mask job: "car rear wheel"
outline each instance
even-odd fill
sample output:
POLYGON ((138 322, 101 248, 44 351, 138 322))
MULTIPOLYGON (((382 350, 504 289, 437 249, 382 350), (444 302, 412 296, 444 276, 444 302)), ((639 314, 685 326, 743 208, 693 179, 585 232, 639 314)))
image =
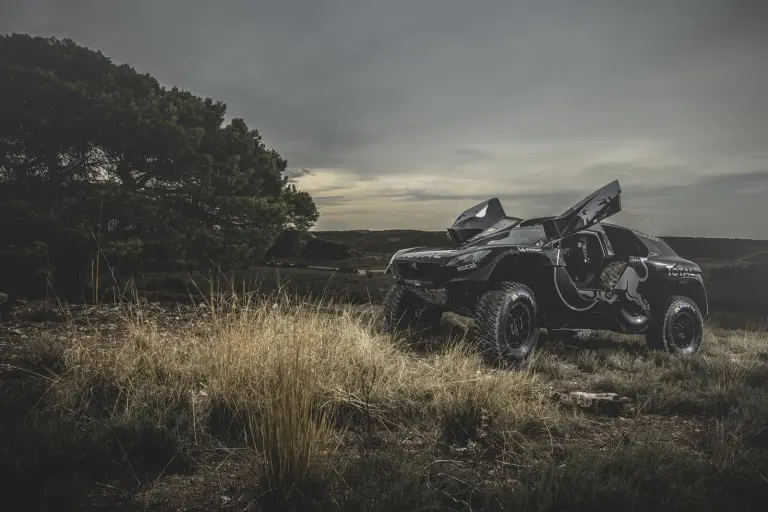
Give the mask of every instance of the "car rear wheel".
POLYGON ((520 283, 511 282, 503 285, 500 289, 487 291, 481 295, 475 310, 474 319, 478 342, 483 355, 492 363, 507 363, 525 360, 533 351, 538 339, 537 312, 537 303, 534 295, 530 288, 520 283))
POLYGON ((703 338, 703 319, 699 309, 694 301, 687 297, 681 296, 674 296, 669 299, 665 308, 660 310, 656 315, 647 337, 647 341, 650 348, 683 355, 690 355, 698 352, 701 346, 703 338))
POLYGON ((650 317, 634 303, 629 303, 619 308, 617 321, 618 320, 620 328, 626 333, 630 334, 643 332, 647 327, 650 321, 650 317))
POLYGON ((439 329, 442 314, 442 310, 435 306, 427 303, 405 287, 399 284, 394 284, 388 292, 384 300, 383 311, 383 331, 390 334, 400 331, 426 331, 439 329))

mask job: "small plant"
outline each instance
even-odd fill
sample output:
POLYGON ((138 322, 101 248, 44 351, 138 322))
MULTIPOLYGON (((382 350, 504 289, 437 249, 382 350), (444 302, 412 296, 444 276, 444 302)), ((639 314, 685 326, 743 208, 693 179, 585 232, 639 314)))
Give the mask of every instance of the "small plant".
POLYGON ((578 369, 586 373, 595 373, 599 369, 600 365, 600 359, 596 352, 590 350, 586 350, 578 353, 577 358, 577 365, 578 369))
POLYGON ((328 446, 332 436, 332 430, 325 411, 317 409, 316 400, 319 394, 318 375, 308 364, 300 352, 302 347, 297 345, 294 357, 282 360, 275 365, 273 375, 260 381, 253 393, 256 408, 248 416, 251 446, 264 457, 264 476, 268 489, 286 498, 295 490, 301 492, 318 470, 318 464, 328 453, 328 446))

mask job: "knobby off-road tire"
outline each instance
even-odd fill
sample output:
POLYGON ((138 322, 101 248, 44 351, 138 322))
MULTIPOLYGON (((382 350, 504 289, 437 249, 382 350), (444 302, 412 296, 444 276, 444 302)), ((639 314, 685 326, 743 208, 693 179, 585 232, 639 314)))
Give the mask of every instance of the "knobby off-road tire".
POLYGON ((435 306, 427 303, 405 287, 399 284, 394 284, 390 289, 385 297, 383 307, 383 331, 389 335, 399 331, 432 331, 439 328, 442 314, 442 310, 435 306))
POLYGON ((694 301, 684 296, 671 296, 668 301, 655 311, 646 339, 649 348, 656 350, 662 350, 681 355, 689 355, 697 353, 701 346, 703 338, 703 319, 699 309, 694 301))
POLYGON ((537 315, 538 309, 537 302, 532 291, 528 286, 514 282, 503 283, 500 289, 487 291, 480 296, 476 307, 474 317, 478 345, 485 359, 492 364, 505 364, 523 361, 534 351, 538 338, 537 315))

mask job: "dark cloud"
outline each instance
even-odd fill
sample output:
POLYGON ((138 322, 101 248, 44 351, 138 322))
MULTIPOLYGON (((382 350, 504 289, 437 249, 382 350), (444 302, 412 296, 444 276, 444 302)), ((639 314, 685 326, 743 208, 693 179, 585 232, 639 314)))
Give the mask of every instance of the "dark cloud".
MULTIPOLYGON (((394 190, 390 191, 384 191, 376 195, 403 201, 433 201, 437 200, 444 201, 472 201, 481 202, 486 200, 490 197, 486 194, 440 194, 417 190, 403 190, 401 191, 394 190)), ((504 194, 493 194, 493 197, 497 197, 501 200, 512 200, 516 199, 516 195, 504 194)))
POLYGON ((314 175, 313 171, 303 168, 299 169, 289 168, 283 173, 288 179, 288 183, 294 183, 300 178, 314 175))
MULTIPOLYGON (((22 32, 69 37, 158 78, 162 82, 227 102, 230 115, 245 117, 294 169, 312 169, 316 174, 296 178, 298 182, 349 200, 347 226, 362 221, 359 199, 369 196, 383 200, 378 190, 393 189, 390 183, 379 184, 385 176, 430 176, 445 183, 471 176, 533 211, 559 207, 554 197, 534 203, 531 196, 551 188, 577 197, 609 179, 619 178, 625 186, 628 202, 646 189, 669 195, 677 183, 690 198, 693 189, 716 197, 715 186, 726 190, 764 164, 758 158, 768 145, 768 29, 768 2, 719 0, 579 0, 386 0, 233 0, 214 3, 197 0, 67 0, 6 0, 0 8, 0 32, 22 32), (320 178, 340 170, 359 185, 354 192, 337 192, 320 178)), ((675 211, 677 229, 720 234, 745 229, 754 237, 768 237, 763 224, 743 222, 745 200, 752 211, 760 206, 733 192, 719 196, 717 217, 684 213, 676 204, 700 211, 695 199, 655 203, 659 215, 675 211)), ((421 181, 401 185, 407 193, 397 201, 401 209, 439 195, 455 201, 480 189, 456 190, 454 196, 421 181)), ((341 204, 326 203, 320 217, 341 226, 341 204)), ((388 220, 414 225, 415 221, 402 211, 388 220)), ((450 205, 433 215, 447 215, 450 205)))

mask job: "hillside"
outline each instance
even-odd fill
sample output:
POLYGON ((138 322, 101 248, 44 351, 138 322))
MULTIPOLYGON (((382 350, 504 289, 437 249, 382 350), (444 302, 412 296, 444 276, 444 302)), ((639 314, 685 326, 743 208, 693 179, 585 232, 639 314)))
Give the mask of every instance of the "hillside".
MULTIPOLYGON (((661 237, 681 256, 701 263, 707 266, 720 266, 735 263, 746 265, 766 262, 768 250, 768 240, 755 240, 740 238, 708 238, 677 236, 661 237)), ((333 231, 313 231, 312 234, 316 237, 346 245, 363 253, 385 256, 405 247, 427 246, 450 246, 451 242, 444 231, 422 231, 414 229, 388 229, 379 231, 365 230, 333 231)))
MULTIPOLYGON (((348 230, 344 231, 313 231, 312 234, 323 239, 347 245, 361 252, 383 254, 391 253, 399 249, 416 246, 450 246, 451 242, 444 231, 398 230, 348 230)), ((768 240, 739 239, 729 238, 710 238, 675 236, 661 237, 677 252, 683 257, 695 260, 730 262, 746 258, 745 263, 751 262, 750 256, 768 252, 768 240)))
POLYGON ((444 231, 433 231, 407 230, 379 230, 375 231, 367 230, 325 231, 313 231, 312 234, 324 239, 348 245, 360 251, 371 254, 390 254, 399 249, 417 246, 449 246, 453 244, 444 231))
POLYGON ((768 252, 768 240, 739 239, 731 238, 709 238, 687 237, 659 237, 666 241, 677 253, 686 258, 695 260, 700 259, 728 261, 733 261, 763 252, 768 252))

